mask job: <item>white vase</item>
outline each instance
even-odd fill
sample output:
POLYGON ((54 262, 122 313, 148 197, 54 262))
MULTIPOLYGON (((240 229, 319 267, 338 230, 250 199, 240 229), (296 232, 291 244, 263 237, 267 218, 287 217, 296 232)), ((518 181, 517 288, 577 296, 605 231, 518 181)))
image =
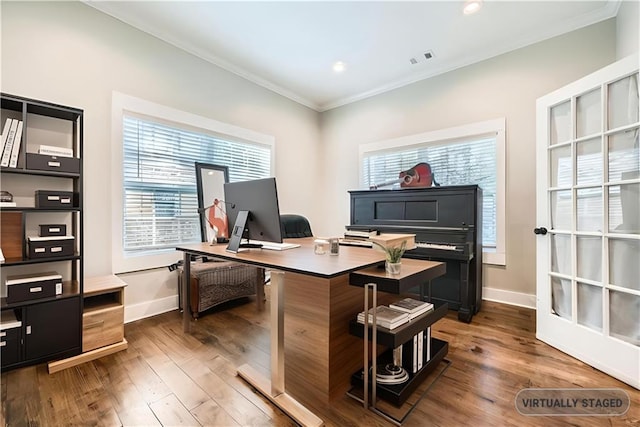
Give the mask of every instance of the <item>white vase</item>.
POLYGON ((400 274, 401 268, 401 262, 392 263, 386 260, 385 265, 385 269, 387 273, 392 275, 396 275, 400 274))

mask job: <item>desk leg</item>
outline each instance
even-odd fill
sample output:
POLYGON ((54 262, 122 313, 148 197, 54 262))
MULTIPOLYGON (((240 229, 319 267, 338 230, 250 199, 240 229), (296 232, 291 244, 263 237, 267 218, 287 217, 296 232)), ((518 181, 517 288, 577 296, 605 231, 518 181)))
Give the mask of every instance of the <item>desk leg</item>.
POLYGON ((276 272, 274 271, 271 276, 272 280, 270 316, 271 334, 270 351, 271 349, 271 395, 278 395, 285 392, 284 367, 284 273, 280 271, 276 272))
POLYGON ((182 296, 183 318, 183 332, 190 333, 191 329, 191 320, 190 295, 190 266, 191 254, 185 251, 184 250, 183 267, 183 274, 182 287, 180 291, 182 296))
POLYGON ((258 269, 263 271, 258 274, 260 280, 256 280, 256 305, 258 311, 263 311, 265 307, 265 275, 266 273, 264 269, 258 269))
POLYGON ((323 426, 323 421, 285 392, 284 362, 284 272, 278 271, 271 271, 270 337, 271 341, 271 380, 267 379, 260 373, 246 363, 238 368, 237 374, 250 384, 293 419, 303 426, 323 426))
POLYGON ((364 286, 364 375, 364 400, 363 402, 365 410, 371 407, 375 408, 377 400, 376 394, 377 390, 377 313, 375 309, 377 306, 377 283, 369 283, 364 286), (372 337, 371 374, 371 384, 372 396, 370 401, 368 396, 369 388, 369 345, 368 341, 369 331, 369 317, 368 315, 370 308, 372 312, 372 317, 371 330, 372 337), (372 305, 369 307, 368 297, 370 288, 372 292, 372 305))

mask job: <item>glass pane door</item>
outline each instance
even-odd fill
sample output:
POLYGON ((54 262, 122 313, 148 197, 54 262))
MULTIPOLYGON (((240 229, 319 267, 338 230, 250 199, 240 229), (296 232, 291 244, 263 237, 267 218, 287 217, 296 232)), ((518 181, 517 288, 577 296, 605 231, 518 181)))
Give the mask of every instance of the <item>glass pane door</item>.
POLYGON ((550 109, 550 127, 548 157, 550 190, 548 191, 551 223, 549 260, 550 270, 551 313, 601 333, 608 333, 603 317, 608 319, 609 329, 617 338, 640 346, 640 315, 631 322, 628 309, 640 314, 640 262, 640 157, 639 143, 637 73, 576 96, 550 109), (606 129, 602 127, 603 108, 608 119, 606 124, 617 129, 606 129), (606 256, 607 273, 602 269, 604 252, 606 256), (606 152, 606 163, 602 152, 606 152))
POLYGON ((538 234, 537 265, 537 334, 538 338, 636 387, 640 385, 640 120, 637 61, 623 60, 554 92, 538 100, 537 185, 537 228, 544 227, 548 232, 538 234))
POLYGON ((608 172, 606 182, 608 231, 606 248, 609 268, 606 286, 609 291, 608 305, 610 335, 640 347, 640 190, 639 105, 638 72, 610 83, 606 86, 608 95, 607 106, 607 122, 611 132, 607 136, 607 166, 608 172), (629 317, 628 313, 637 313, 629 317))

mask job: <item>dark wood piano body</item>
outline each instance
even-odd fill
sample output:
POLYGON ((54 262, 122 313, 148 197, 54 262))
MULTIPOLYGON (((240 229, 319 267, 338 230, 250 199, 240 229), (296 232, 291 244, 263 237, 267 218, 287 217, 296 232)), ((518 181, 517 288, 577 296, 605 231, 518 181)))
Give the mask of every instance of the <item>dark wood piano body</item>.
POLYGON ((351 212, 349 229, 376 229, 384 233, 412 233, 416 235, 417 248, 406 252, 405 257, 446 262, 447 274, 434 280, 419 291, 423 298, 431 299, 436 305, 447 302, 450 308, 458 310, 458 318, 463 321, 470 322, 474 314, 480 310, 482 297, 482 190, 476 185, 455 186, 390 190, 374 190, 350 191, 351 212))

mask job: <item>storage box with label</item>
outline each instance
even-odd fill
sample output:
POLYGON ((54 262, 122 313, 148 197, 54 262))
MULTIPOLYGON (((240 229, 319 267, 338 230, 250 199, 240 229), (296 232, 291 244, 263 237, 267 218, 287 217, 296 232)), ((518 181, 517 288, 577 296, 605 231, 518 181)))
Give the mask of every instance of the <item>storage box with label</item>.
POLYGON ((73 256, 74 252, 74 244, 75 240, 74 236, 48 236, 46 237, 27 237, 28 255, 29 258, 38 258, 61 257, 73 256))
POLYGON ((75 193, 66 191, 57 191, 35 190, 35 208, 60 208, 65 209, 77 207, 77 198, 75 193))
POLYGON ((39 224, 39 236, 43 237, 54 236, 66 236, 66 224, 39 224))
POLYGON ((47 273, 17 275, 7 276, 5 284, 6 284, 7 294, 6 301, 10 304, 18 302, 27 301, 42 298, 52 297, 62 294, 62 276, 55 272, 45 272, 47 273))
POLYGON ((68 173, 78 174, 80 170, 80 159, 71 157, 46 155, 33 153, 26 153, 26 165, 27 169, 34 170, 54 171, 68 173))

